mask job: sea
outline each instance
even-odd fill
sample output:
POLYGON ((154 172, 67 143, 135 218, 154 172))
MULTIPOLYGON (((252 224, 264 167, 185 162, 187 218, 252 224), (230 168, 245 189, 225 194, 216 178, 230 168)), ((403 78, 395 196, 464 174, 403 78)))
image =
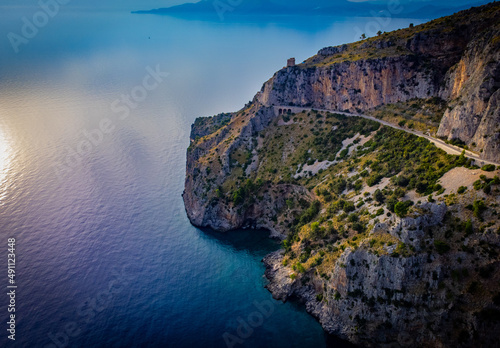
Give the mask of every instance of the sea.
POLYGON ((327 335, 317 321, 297 301, 282 302, 274 300, 265 288, 263 257, 281 246, 264 231, 236 231, 224 233, 194 228, 187 218, 181 195, 184 188, 186 150, 189 145, 190 126, 197 117, 240 110, 260 89, 262 85, 293 56, 300 63, 324 47, 356 41, 363 32, 370 36, 426 21, 422 19, 277 16, 239 16, 237 8, 220 16, 205 17, 134 14, 129 11, 97 11, 67 7, 49 13, 36 6, 0 8, 0 265, 0 279, 4 294, 0 298, 0 347, 21 347, 348 347, 347 343, 327 335))

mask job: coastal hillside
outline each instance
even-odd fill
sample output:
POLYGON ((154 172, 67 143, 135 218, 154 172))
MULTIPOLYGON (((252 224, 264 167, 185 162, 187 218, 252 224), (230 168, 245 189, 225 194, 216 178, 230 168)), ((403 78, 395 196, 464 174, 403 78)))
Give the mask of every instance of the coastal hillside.
POLYGON ((266 229, 283 241, 283 248, 265 258, 267 286, 276 299, 299 298, 327 332, 363 346, 495 346, 500 330, 500 207, 499 167, 476 158, 500 163, 499 60, 500 4, 492 3, 421 25, 388 33, 347 45, 322 49, 317 55, 296 66, 292 64, 276 73, 248 105, 236 112, 197 119, 192 128, 183 198, 189 219, 196 226, 228 231, 240 228, 266 229), (464 149, 462 154, 436 147, 424 134, 436 136, 464 149), (359 118, 352 113, 372 116, 359 118))

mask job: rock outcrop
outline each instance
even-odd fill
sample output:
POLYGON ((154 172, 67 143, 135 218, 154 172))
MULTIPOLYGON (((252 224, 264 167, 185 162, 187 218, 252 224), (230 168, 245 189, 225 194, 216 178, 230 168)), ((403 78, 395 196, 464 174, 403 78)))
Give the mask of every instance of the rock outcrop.
POLYGON ((381 126, 376 121, 313 109, 361 112, 396 103, 400 108, 434 104, 414 101, 435 100, 445 114, 439 116, 438 136, 469 147, 486 159, 500 162, 500 97, 499 32, 500 4, 493 3, 419 26, 389 33, 353 44, 325 48, 302 64, 282 69, 266 82, 253 101, 238 112, 197 119, 192 128, 183 198, 189 219, 196 226, 228 231, 240 228, 268 229, 272 236, 283 240, 283 249, 264 258, 269 291, 279 300, 300 299, 328 332, 363 346, 406 347, 496 346, 500 330, 500 236, 500 223, 496 207, 500 206, 500 178, 482 175, 475 184, 447 193, 438 180, 453 168, 463 166, 472 170, 481 170, 463 156, 450 156, 427 141, 403 131, 381 126))
POLYGON ((499 161, 500 157, 500 41, 500 25, 497 25, 496 30, 488 31, 477 36, 470 42, 459 63, 454 66, 447 74, 445 94, 450 102, 450 108, 445 112, 438 131, 438 135, 450 139, 458 139, 465 143, 473 150, 482 151, 482 157, 488 160, 499 161))
MULTIPOLYGON (((359 345, 370 347, 447 347, 457 343, 469 347, 473 341, 470 331, 481 337, 482 346, 494 346, 498 345, 497 336, 491 332, 498 324, 486 323, 480 315, 484 312, 472 310, 483 306, 482 300, 476 299, 473 292, 458 294, 457 288, 448 289, 450 283, 445 283, 450 274, 461 279, 462 274, 454 270, 453 259, 465 259, 464 253, 455 253, 444 260, 437 255, 421 252, 402 258, 396 245, 386 246, 384 255, 378 255, 370 251, 369 243, 363 243, 357 248, 348 247, 340 256, 327 278, 321 276, 316 272, 310 271, 292 280, 290 276, 296 273, 289 267, 284 267, 284 251, 277 251, 265 257, 266 275, 270 282, 267 287, 275 299, 285 301, 296 298, 304 302, 307 311, 317 318, 327 332, 359 345)), ((428 237, 428 232, 443 222, 445 205, 426 204, 424 208, 434 213, 414 218, 394 219, 395 226, 389 233, 410 237, 411 243, 420 246, 428 237), (425 223, 414 228, 418 219, 425 219, 425 223)), ((381 233, 381 229, 373 229, 371 236, 381 233)), ((488 283, 491 288, 496 288, 494 279, 488 283)))

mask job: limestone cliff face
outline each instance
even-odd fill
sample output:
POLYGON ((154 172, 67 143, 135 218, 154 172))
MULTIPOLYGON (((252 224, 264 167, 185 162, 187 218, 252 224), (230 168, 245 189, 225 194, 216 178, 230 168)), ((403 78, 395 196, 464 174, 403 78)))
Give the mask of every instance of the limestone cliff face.
MULTIPOLYGON (((267 286, 275 299, 285 301, 291 298, 298 298, 305 303, 307 311, 318 319, 327 332, 362 346, 371 347, 447 347, 459 343, 470 347, 468 331, 476 331, 485 346, 495 346, 497 336, 490 331, 499 327, 481 321, 480 315, 473 308, 482 307, 482 302, 472 294, 454 295, 458 287, 447 292, 444 283, 454 266, 450 259, 463 257, 463 253, 458 252, 445 258, 438 255, 422 252, 421 248, 429 232, 442 223, 446 212, 446 205, 426 204, 422 207, 427 213, 417 218, 393 218, 394 227, 380 226, 371 232, 371 237, 388 230, 394 236, 410 242, 420 252, 408 257, 399 257, 396 245, 386 246, 387 255, 377 255, 369 251, 369 247, 366 243, 357 248, 348 248, 342 253, 335 266, 325 279, 312 271, 293 279, 289 276, 295 273, 291 268, 283 266, 283 251, 277 251, 265 257, 266 277, 271 281, 267 286), (456 329, 458 323, 467 330, 462 333, 456 329), (322 294, 321 298, 316 297, 318 293, 322 294)), ((495 287, 493 278, 490 286, 495 287)))
MULTIPOLYGON (((292 269, 283 266, 283 254, 279 251, 269 255, 264 260, 266 267, 266 276, 270 281, 267 287, 276 299, 284 301, 294 296, 305 302, 307 310, 318 319, 326 331, 363 346, 381 346, 395 344, 399 346, 435 346, 439 340, 423 323, 443 320, 448 311, 445 299, 441 297, 429 296, 430 291, 437 290, 442 266, 436 257, 423 254, 402 258, 390 255, 397 249, 395 245, 386 247, 387 255, 374 255, 363 245, 356 249, 348 247, 342 254, 326 279, 313 273, 302 275, 310 279, 305 287, 301 278, 291 279, 292 269), (318 300, 316 296, 318 292, 323 293, 322 299, 318 300)), ((394 219, 397 225, 389 230, 392 235, 402 234, 409 235, 413 244, 420 246, 425 229, 437 225, 442 221, 447 208, 443 205, 426 204, 427 208, 433 213, 424 217, 428 220, 424 225, 412 218, 394 219), (411 227, 419 225, 418 230, 411 227)), ((376 235, 379 229, 386 232, 388 226, 380 226, 372 231, 370 235, 376 235)))
POLYGON ((444 98, 449 104, 449 109, 443 116, 437 135, 452 140, 460 140, 489 160, 500 161, 500 112, 499 108, 500 64, 500 27, 497 19, 500 13, 498 4, 490 4, 487 15, 477 19, 474 11, 462 13, 452 20, 463 19, 462 23, 442 29, 439 22, 425 30, 406 30, 399 34, 388 33, 381 37, 354 44, 323 49, 303 64, 278 71, 263 87, 255 99, 265 105, 281 105, 308 106, 316 108, 356 112, 366 111, 381 105, 407 101, 416 98, 423 99, 433 97, 444 98))
POLYGON ((447 84, 445 91, 450 102, 450 107, 445 113, 438 131, 438 135, 450 139, 459 139, 468 145, 474 150, 481 151, 485 159, 496 161, 500 160, 500 39, 500 30, 496 29, 486 35, 481 35, 470 42, 460 62, 449 71, 446 78, 447 84))
POLYGON ((421 63, 413 56, 402 56, 352 62, 343 62, 325 68, 321 67, 302 68, 298 67, 290 67, 277 72, 271 80, 266 83, 255 99, 266 105, 282 105, 307 106, 322 109, 357 112, 367 110, 383 104, 405 101, 414 98, 427 98, 439 93, 439 85, 434 77, 421 70, 421 63))
POLYGON ((222 198, 221 188, 230 178, 235 168, 235 164, 231 156, 238 150, 245 149, 250 153, 254 153, 254 157, 249 170, 258 164, 259 158, 255 155, 258 146, 255 142, 256 135, 268 126, 275 118, 274 109, 257 104, 253 104, 243 113, 220 115, 205 119, 200 119, 192 126, 191 137, 192 144, 188 150, 185 186, 183 197, 187 214, 192 224, 199 227, 206 227, 221 231, 226 231, 242 228, 268 229, 273 237, 282 238, 286 236, 287 232, 285 226, 278 224, 278 214, 286 205, 286 200, 293 196, 308 201, 312 200, 312 194, 305 188, 298 185, 283 183, 266 183, 259 187, 255 187, 246 193, 248 200, 243 204, 238 204, 229 199, 222 198), (218 158, 217 162, 210 158, 218 158), (201 142, 196 140, 202 138, 201 142))

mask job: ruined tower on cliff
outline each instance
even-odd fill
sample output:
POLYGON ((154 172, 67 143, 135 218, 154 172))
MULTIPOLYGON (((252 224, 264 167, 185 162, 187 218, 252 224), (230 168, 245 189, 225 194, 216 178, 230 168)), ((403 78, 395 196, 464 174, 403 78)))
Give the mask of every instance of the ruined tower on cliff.
POLYGON ((287 60, 287 67, 294 67, 296 63, 295 60, 295 58, 291 58, 287 60))

